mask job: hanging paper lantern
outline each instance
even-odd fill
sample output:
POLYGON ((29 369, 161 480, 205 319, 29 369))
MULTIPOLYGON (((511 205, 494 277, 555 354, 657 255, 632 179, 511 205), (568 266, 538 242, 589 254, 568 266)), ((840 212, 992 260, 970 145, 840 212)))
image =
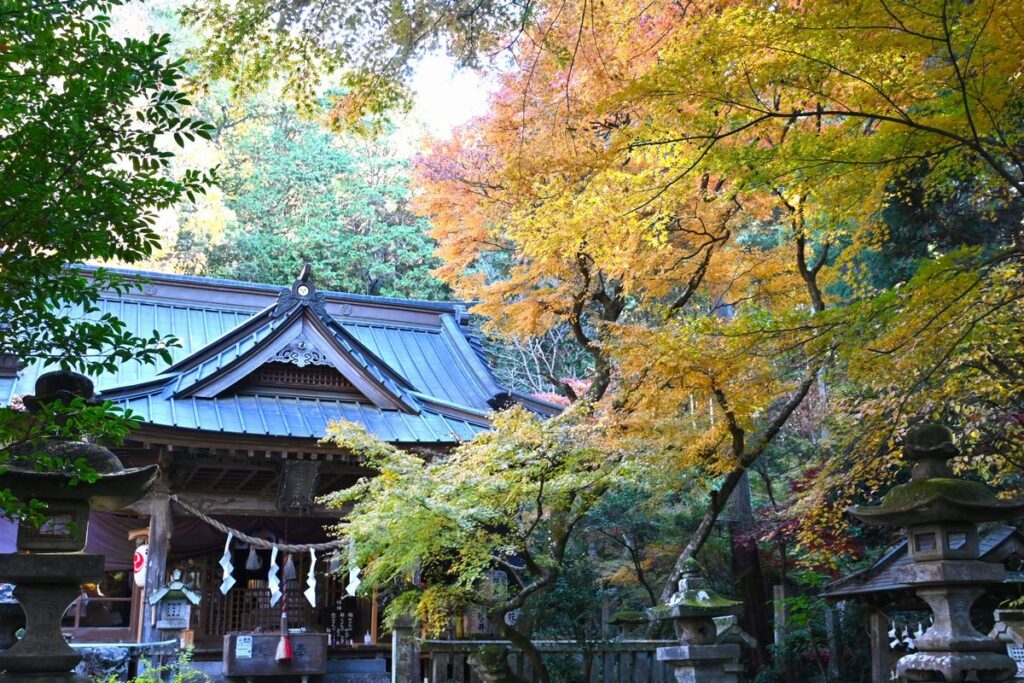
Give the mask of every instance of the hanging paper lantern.
POLYGON ((316 608, 316 586, 317 584, 315 576, 316 555, 314 549, 310 547, 310 562, 307 577, 307 587, 303 594, 311 606, 316 608))
POLYGON ((142 544, 136 548, 133 557, 133 572, 135 585, 141 588, 145 588, 146 568, 148 557, 148 544, 142 544))
POLYGON ((219 563, 223 570, 222 581, 220 587, 221 594, 227 594, 236 581, 233 577, 233 567, 231 559, 231 552, 230 548, 234 535, 229 533, 225 544, 224 553, 219 563))

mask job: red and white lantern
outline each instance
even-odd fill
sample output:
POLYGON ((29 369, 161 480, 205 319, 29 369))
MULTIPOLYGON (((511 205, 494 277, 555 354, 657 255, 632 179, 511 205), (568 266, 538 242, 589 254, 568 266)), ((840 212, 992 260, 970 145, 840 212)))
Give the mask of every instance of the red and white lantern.
POLYGON ((148 560, 148 544, 142 544, 135 549, 133 560, 133 573, 136 587, 145 588, 147 560, 148 560))

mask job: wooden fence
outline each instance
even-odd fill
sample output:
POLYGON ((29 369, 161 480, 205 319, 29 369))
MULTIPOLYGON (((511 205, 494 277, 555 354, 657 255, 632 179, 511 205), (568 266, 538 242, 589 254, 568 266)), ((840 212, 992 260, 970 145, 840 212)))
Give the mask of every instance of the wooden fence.
MULTIPOLYGON (((543 654, 548 655, 552 666, 567 667, 588 683, 670 683, 675 680, 671 668, 655 659, 655 651, 658 647, 678 645, 676 641, 633 640, 589 642, 542 640, 533 642, 543 654)), ((424 658, 423 677, 430 683, 480 683, 480 679, 467 663, 469 655, 485 646, 504 646, 510 648, 509 660, 512 670, 527 680, 533 680, 532 666, 527 658, 507 641, 493 640, 483 641, 428 640, 421 643, 421 654, 424 658)))

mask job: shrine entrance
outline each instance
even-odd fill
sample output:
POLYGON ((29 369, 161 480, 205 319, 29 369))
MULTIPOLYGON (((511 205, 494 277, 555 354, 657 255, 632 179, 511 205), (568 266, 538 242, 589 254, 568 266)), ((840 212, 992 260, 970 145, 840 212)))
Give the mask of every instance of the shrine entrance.
MULTIPOLYGON (((313 555, 307 552, 279 553, 276 560, 282 598, 272 605, 273 590, 270 580, 272 551, 235 538, 228 542, 225 534, 192 516, 176 516, 167 566, 169 571, 180 569, 184 579, 201 594, 201 602, 193 612, 190 626, 197 652, 220 652, 226 633, 278 632, 283 602, 287 605, 289 627, 310 632, 327 633, 330 648, 376 643, 379 631, 379 613, 372 600, 349 595, 346 589, 349 576, 337 574, 337 562, 329 551, 316 553, 313 590, 309 593, 309 570, 313 555), (235 582, 224 593, 224 557, 230 557, 230 574, 235 582)), ((324 529, 336 520, 327 518, 243 517, 221 516, 212 517, 225 526, 267 541, 294 544, 324 543, 330 540, 324 529)))
POLYGON ((342 513, 319 505, 318 496, 349 486, 370 472, 349 455, 321 445, 305 451, 228 448, 209 440, 206 444, 166 443, 162 445, 127 443, 119 450, 120 456, 131 463, 156 462, 161 465, 161 492, 138 503, 136 512, 149 519, 146 594, 150 595, 178 570, 183 581, 200 595, 200 602, 191 609, 187 628, 169 630, 160 628, 145 601, 140 599, 140 639, 147 643, 180 636, 194 647, 195 660, 221 660, 226 635, 280 632, 282 606, 287 606, 288 626, 296 632, 326 634, 329 658, 363 657, 389 651, 390 642, 378 646, 380 617, 378 600, 350 595, 348 574, 339 574, 341 554, 348 549, 330 533, 342 513), (272 567, 281 596, 275 601, 272 567))

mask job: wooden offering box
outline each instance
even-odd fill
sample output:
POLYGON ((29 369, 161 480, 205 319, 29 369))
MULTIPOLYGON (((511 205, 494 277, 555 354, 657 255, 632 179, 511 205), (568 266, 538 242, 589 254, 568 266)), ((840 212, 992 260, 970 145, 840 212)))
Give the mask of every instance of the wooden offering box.
POLYGON ((275 658, 277 646, 281 636, 277 633, 263 633, 255 634, 236 633, 224 635, 223 666, 223 674, 228 677, 274 677, 279 681, 281 677, 322 675, 326 673, 327 659, 327 633, 303 633, 290 635, 293 652, 293 658, 290 662, 278 663, 275 658))

